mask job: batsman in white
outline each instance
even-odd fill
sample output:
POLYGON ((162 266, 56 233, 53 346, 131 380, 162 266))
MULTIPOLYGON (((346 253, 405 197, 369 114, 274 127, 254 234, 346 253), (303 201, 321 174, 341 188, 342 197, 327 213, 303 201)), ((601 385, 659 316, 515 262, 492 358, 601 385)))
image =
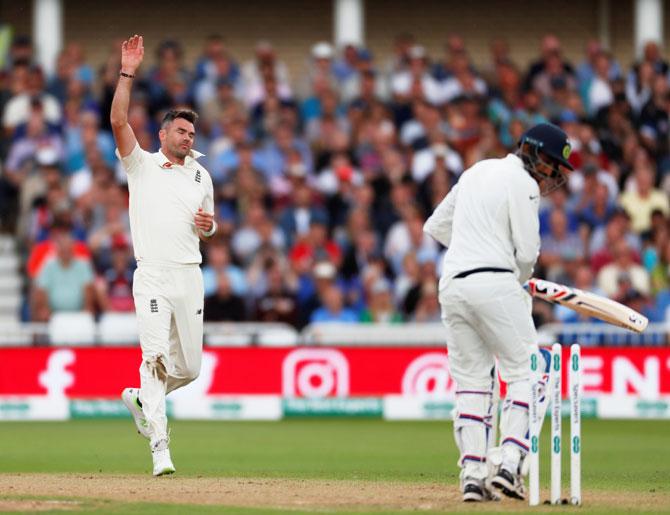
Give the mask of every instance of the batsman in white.
POLYGON ((531 316, 531 298, 522 286, 531 276, 540 248, 538 211, 540 198, 565 183, 571 166, 567 160, 571 150, 565 132, 551 124, 539 124, 528 130, 521 139, 516 152, 501 159, 484 160, 468 169, 426 222, 423 230, 447 247, 439 287, 439 298, 442 309, 442 319, 447 330, 450 371, 457 385, 454 427, 455 440, 460 451, 461 483, 464 501, 481 501, 497 496, 491 487, 501 490, 507 497, 525 498, 520 465, 528 450, 528 412, 530 393, 530 355, 537 346, 537 335, 531 316), (501 379, 507 383, 507 393, 500 421, 502 462, 493 473, 493 480, 488 484, 487 445, 492 400, 491 373, 496 358, 501 379))
POLYGON ((160 150, 153 154, 141 148, 128 121, 128 112, 132 82, 144 55, 143 37, 135 35, 123 43, 120 76, 111 107, 111 123, 119 157, 128 175, 130 224, 135 256, 138 266, 134 276, 133 289, 142 355, 140 370, 140 388, 126 388, 122 393, 122 399, 130 411, 140 434, 150 439, 154 475, 172 474, 175 470, 170 456, 165 397, 168 393, 193 381, 199 374, 202 354, 204 298, 199 239, 207 240, 217 231, 213 216, 213 188, 210 175, 196 160, 201 154, 193 150, 197 114, 189 110, 171 110, 165 115, 159 132, 160 150))

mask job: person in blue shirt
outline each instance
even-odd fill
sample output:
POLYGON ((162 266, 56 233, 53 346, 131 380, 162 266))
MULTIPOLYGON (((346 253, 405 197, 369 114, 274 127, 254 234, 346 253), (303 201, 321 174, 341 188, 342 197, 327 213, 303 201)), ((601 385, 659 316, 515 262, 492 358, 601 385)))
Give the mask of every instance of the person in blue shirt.
POLYGON ((324 290, 321 298, 322 306, 316 309, 312 314, 310 318, 310 323, 321 322, 357 323, 359 319, 358 313, 344 306, 343 295, 339 288, 335 285, 331 285, 324 290))

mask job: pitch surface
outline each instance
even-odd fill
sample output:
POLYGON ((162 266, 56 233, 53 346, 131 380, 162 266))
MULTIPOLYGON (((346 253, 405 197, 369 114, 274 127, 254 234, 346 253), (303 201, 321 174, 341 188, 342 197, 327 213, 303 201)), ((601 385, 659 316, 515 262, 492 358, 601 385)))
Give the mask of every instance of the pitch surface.
MULTIPOLYGON (((408 511, 501 511, 527 509, 526 503, 507 501, 474 507, 461 503, 457 487, 456 453, 449 422, 387 422, 375 420, 294 420, 279 422, 173 422, 172 452, 178 474, 159 479, 150 476, 150 457, 146 441, 134 433, 129 420, 76 421, 59 423, 0 423, 0 511, 59 511, 126 513, 203 513, 331 512, 384 513, 408 511)), ((583 421, 583 505, 580 512, 649 511, 670 510, 670 449, 667 445, 670 423, 658 421, 583 421)), ((545 430, 542 459, 543 487, 548 487, 548 442, 545 430)), ((564 491, 567 495, 568 453, 564 451, 564 491)))

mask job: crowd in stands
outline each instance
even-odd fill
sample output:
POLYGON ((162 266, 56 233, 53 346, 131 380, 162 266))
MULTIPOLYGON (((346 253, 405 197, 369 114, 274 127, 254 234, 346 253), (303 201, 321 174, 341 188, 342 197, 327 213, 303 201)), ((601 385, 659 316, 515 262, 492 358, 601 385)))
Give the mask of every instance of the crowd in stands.
MULTIPOLYGON (((271 43, 260 41, 250 61, 241 63, 218 35, 207 37, 197 62, 185 61, 181 41, 166 40, 155 46, 155 61, 148 55, 134 85, 128 119, 142 148, 157 151, 159 122, 167 108, 190 107, 200 114, 195 146, 213 179, 219 232, 204 249, 205 321, 283 321, 299 328, 316 321, 367 322, 440 321, 436 282, 444 249, 422 231, 423 222, 468 167, 480 160, 511 153, 524 129, 545 120, 561 126, 571 138, 573 172, 567 185, 541 201, 542 252, 534 275, 604 294, 642 311, 653 321, 664 321, 670 301, 670 98, 668 66, 655 42, 647 44, 639 61, 623 64, 595 41, 587 41, 581 62, 568 61, 556 36, 543 36, 537 58, 529 67, 517 61, 503 38, 491 42, 489 62, 474 64, 462 37, 449 35, 442 55, 430 55, 413 35, 400 34, 386 58, 350 44, 339 50, 323 41, 306 50, 307 69, 293 77, 271 43)), ((52 77, 35 65, 31 40, 19 36, 12 44, 5 69, 0 72, 0 109, 4 134, 0 140, 0 219, 3 231, 16 234, 26 258, 27 291, 21 319, 43 321, 58 310, 132 311, 133 254, 129 228, 127 180, 116 156, 108 116, 120 66, 120 44, 114 42, 102 67, 91 66, 81 45, 69 42, 61 53, 52 77)), ((578 321, 576 313, 544 304, 535 306, 536 322, 578 321)))

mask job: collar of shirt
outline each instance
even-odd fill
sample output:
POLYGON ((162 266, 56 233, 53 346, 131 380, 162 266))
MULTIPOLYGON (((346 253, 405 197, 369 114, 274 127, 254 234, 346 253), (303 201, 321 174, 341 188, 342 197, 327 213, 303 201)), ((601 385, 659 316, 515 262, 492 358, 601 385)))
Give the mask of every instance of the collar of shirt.
POLYGON ((523 162, 520 157, 515 154, 509 153, 506 157, 505 159, 511 163, 519 167, 523 170, 525 171, 525 168, 523 162))
MULTIPOLYGON (((153 154, 156 161, 161 168, 169 169, 175 166, 182 166, 177 164, 173 163, 164 155, 160 149, 155 153, 153 154)), ((197 159, 205 155, 195 150, 191 150, 185 159, 183 166, 187 168, 193 168, 193 165, 197 163, 197 159)))

